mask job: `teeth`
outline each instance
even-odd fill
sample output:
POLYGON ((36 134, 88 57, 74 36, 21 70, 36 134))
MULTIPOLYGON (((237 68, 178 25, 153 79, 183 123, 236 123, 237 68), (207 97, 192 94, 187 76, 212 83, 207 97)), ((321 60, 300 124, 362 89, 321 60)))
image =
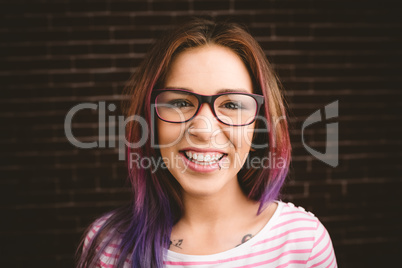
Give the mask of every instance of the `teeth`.
POLYGON ((205 163, 210 163, 215 162, 220 159, 223 155, 224 154, 218 153, 214 153, 210 154, 206 153, 207 154, 199 153, 193 153, 190 151, 185 151, 186 156, 191 160, 197 161, 197 162, 202 164, 205 163))

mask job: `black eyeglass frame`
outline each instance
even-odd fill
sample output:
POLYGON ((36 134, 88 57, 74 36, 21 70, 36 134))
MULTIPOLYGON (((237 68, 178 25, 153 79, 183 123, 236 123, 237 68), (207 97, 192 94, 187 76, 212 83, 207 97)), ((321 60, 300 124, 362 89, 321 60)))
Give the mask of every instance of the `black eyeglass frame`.
POLYGON ((233 126, 246 126, 251 124, 255 121, 258 114, 262 105, 263 105, 265 100, 263 95, 241 92, 226 92, 213 95, 206 95, 198 94, 188 90, 180 89, 174 89, 170 88, 168 89, 157 89, 153 90, 152 95, 152 103, 154 103, 157 116, 163 121, 171 123, 184 123, 192 120, 198 113, 202 105, 202 104, 206 103, 210 106, 214 116, 220 122, 226 125, 233 126), (215 100, 219 97, 225 95, 234 95, 232 94, 242 95, 246 95, 252 97, 255 101, 257 105, 256 108, 256 112, 252 121, 248 123, 239 125, 235 125, 229 124, 220 120, 215 111, 214 104, 215 100), (196 97, 198 101, 198 106, 196 111, 192 117, 184 121, 177 122, 173 121, 166 120, 161 118, 156 108, 156 100, 159 94, 166 91, 183 92, 187 94, 192 95, 196 97))

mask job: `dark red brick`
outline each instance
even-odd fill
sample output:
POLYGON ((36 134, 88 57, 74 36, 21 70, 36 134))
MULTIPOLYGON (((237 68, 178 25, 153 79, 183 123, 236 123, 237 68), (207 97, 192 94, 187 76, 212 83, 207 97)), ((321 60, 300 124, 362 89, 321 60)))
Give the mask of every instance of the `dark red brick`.
POLYGON ((93 44, 91 47, 91 53, 96 54, 126 54, 130 52, 130 46, 127 44, 110 44, 106 45, 102 44, 93 44))
POLYGON ((84 68, 86 69, 95 68, 93 69, 100 68, 111 68, 112 66, 112 59, 108 58, 89 58, 85 59, 76 59, 74 62, 74 67, 78 69, 84 68))
POLYGON ((190 6, 189 1, 185 0, 171 1, 163 1, 157 0, 159 1, 153 1, 149 4, 151 4, 151 10, 158 11, 185 11, 189 10, 190 6))
POLYGON ((76 72, 74 73, 56 74, 52 74, 51 77, 51 82, 55 84, 62 83, 62 84, 66 83, 70 83, 75 82, 75 83, 84 82, 88 82, 92 81, 92 75, 88 73, 80 73, 76 72))
POLYGON ((88 54, 90 50, 90 49, 89 45, 82 44, 79 44, 75 45, 51 45, 50 48, 50 52, 48 52, 52 55, 75 55, 88 54))
POLYGON ((168 25, 172 23, 172 17, 167 15, 155 15, 151 16, 147 15, 137 15, 139 16, 135 16, 134 21, 135 25, 139 26, 150 25, 168 25))
POLYGON ((2 20, 4 22, 1 26, 2 28, 7 29, 13 29, 23 28, 23 29, 28 27, 31 28, 46 28, 48 25, 48 19, 45 17, 7 17, 2 20))
POLYGON ((228 0, 206 0, 208 1, 202 0, 196 0, 193 2, 194 10, 228 10, 230 6, 230 1, 228 0))
POLYGON ((147 1, 140 0, 138 1, 114 1, 110 3, 110 11, 117 12, 129 12, 144 11, 148 10, 148 5, 147 1))
POLYGON ((75 30, 70 33, 70 36, 72 36, 68 38, 71 40, 88 40, 92 41, 97 40, 106 40, 110 39, 110 34, 109 30, 105 30, 101 29, 103 30, 75 30))
MULTIPOLYGON (((8 45, 3 47, 0 51, 0 56, 4 58, 7 57, 17 57, 42 56, 47 55, 48 51, 47 47, 42 45, 17 45, 13 44, 15 45, 8 45)), ((6 39, 0 38, 3 40, 8 40, 6 39)))
POLYGON ((69 3, 69 11, 73 13, 90 12, 103 12, 108 11, 108 7, 109 5, 107 1, 97 1, 91 2, 93 1, 87 2, 73 1, 69 3))
POLYGON ((235 10, 253 10, 272 9, 273 7, 273 3, 272 1, 268 1, 250 0, 235 0, 234 2, 234 6, 235 10))
POLYGON ((275 35, 280 36, 290 36, 294 37, 303 36, 309 36, 311 35, 311 31, 310 27, 302 26, 280 26, 275 28, 275 35))
POLYGON ((105 15, 98 15, 100 16, 95 16, 94 15, 92 24, 95 26, 104 26, 108 27, 117 26, 124 26, 126 27, 130 25, 131 24, 131 20, 130 16, 126 16, 120 15, 121 16, 105 15))
POLYGON ((86 15, 78 16, 74 15, 66 16, 65 16, 60 15, 56 16, 51 19, 51 23, 52 27, 58 28, 61 27, 77 27, 75 28, 84 27, 89 27, 94 24, 93 23, 94 18, 91 16, 84 16, 86 15))

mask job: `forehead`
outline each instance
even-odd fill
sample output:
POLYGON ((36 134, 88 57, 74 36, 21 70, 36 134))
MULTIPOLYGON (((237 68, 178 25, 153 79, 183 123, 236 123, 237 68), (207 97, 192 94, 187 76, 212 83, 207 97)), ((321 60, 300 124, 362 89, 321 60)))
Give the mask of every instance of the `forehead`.
POLYGON ((168 72, 165 83, 165 87, 173 87, 190 89, 197 93, 208 95, 214 94, 225 89, 231 89, 240 90, 252 93, 253 91, 251 78, 245 65, 238 55, 228 48, 216 45, 206 45, 201 47, 193 48, 186 50, 175 57, 168 72))

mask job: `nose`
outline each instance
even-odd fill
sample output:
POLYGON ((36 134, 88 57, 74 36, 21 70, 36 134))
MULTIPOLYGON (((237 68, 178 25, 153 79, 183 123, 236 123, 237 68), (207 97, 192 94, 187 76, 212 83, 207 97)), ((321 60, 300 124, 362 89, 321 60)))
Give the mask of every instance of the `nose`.
POLYGON ((194 118, 190 121, 191 126, 191 130, 190 134, 197 137, 198 139, 208 141, 206 140, 210 140, 220 132, 219 122, 214 115, 212 109, 209 104, 203 103, 200 108, 200 109, 194 118))

